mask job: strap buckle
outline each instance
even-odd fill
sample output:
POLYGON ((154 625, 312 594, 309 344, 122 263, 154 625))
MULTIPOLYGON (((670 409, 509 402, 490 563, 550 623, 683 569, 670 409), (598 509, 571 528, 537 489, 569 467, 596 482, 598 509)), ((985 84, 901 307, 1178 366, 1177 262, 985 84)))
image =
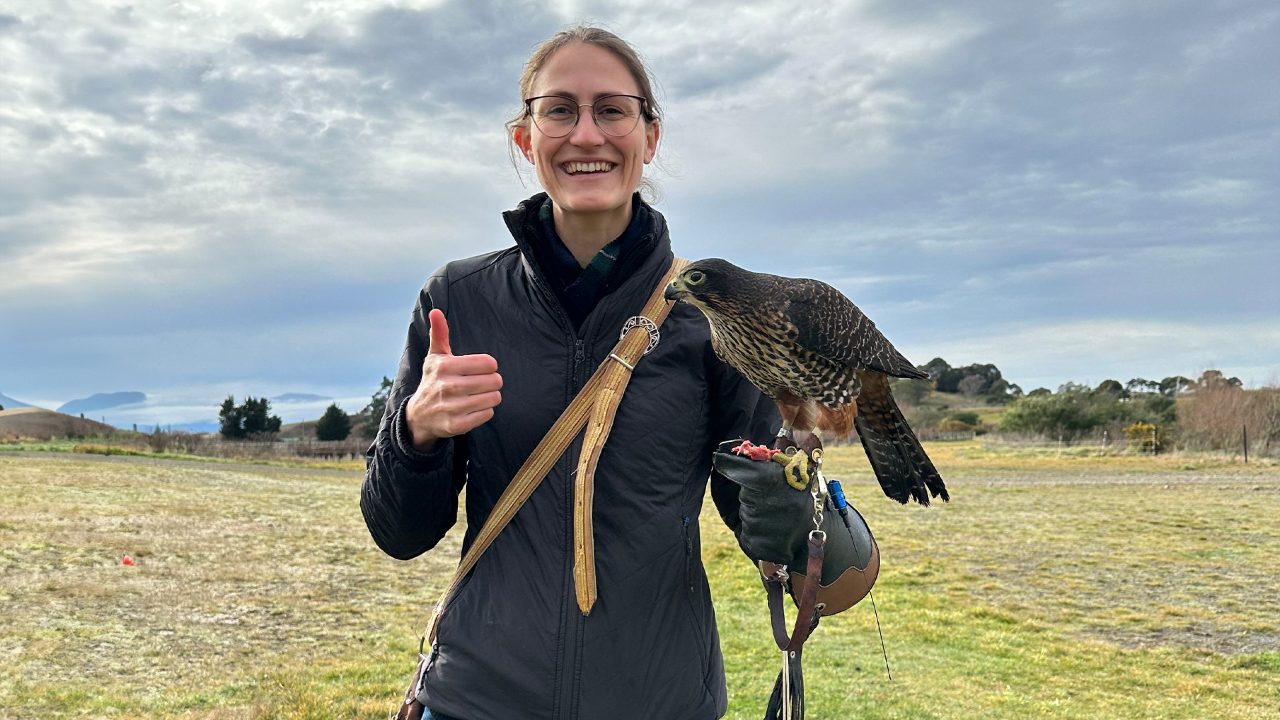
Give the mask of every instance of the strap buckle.
POLYGON ((641 355, 647 355, 657 346, 660 340, 660 333, 657 325, 651 318, 641 315, 631 317, 624 322, 619 337, 620 342, 630 331, 638 327, 642 328, 648 333, 649 338, 648 342, 641 355))

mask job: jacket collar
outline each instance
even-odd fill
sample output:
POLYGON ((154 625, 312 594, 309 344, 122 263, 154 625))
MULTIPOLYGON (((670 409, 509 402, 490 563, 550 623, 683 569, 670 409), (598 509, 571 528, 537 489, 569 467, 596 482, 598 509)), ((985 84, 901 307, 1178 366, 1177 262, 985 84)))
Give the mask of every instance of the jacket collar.
MULTIPOLYGON (((665 272, 672 256, 667 224, 664 217, 656 210, 639 198, 637 193, 637 200, 646 210, 645 226, 639 234, 640 242, 631 243, 623 252, 618 263, 624 274, 610 283, 611 290, 629 285, 633 281, 651 283, 645 278, 656 273, 665 272), (648 253, 643 257, 635 257, 630 253, 648 253)), ((523 201, 515 208, 503 213, 504 220, 520 251, 523 270, 539 286, 554 297, 553 292, 545 274, 539 264, 532 244, 538 241, 540 233, 538 212, 549 196, 544 192, 540 192, 523 201)))

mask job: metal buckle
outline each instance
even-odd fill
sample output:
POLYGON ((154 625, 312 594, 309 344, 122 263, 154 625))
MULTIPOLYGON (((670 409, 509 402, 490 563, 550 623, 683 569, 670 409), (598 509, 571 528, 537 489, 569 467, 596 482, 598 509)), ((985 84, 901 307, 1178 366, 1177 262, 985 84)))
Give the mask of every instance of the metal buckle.
POLYGON ((813 500, 813 516, 814 530, 810 532, 811 537, 821 536, 821 539, 825 540, 825 533, 821 529, 824 516, 823 509, 827 495, 826 484, 825 478, 820 471, 816 471, 817 478, 817 482, 813 483, 810 493, 813 500))
POLYGON ((624 322, 620 333, 619 340, 624 339, 629 332, 638 327, 642 328, 649 334, 649 341, 641 355, 646 355, 652 351, 658 344, 660 340, 660 333, 657 325, 649 318, 645 316, 633 316, 624 322))

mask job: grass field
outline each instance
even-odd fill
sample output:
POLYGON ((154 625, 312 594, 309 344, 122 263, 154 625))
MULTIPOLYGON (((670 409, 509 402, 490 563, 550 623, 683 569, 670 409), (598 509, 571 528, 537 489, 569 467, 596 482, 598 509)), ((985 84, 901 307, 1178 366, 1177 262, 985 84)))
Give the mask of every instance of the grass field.
MULTIPOLYGON (((887 680, 870 603, 825 620, 805 649, 810 718, 1280 718, 1280 467, 1225 458, 1116 456, 1086 450, 1012 450, 967 443, 928 447, 953 491, 951 504, 906 509, 881 497, 857 448, 833 448, 827 463, 876 532, 884 562, 875 594, 893 673, 887 680)), ((437 551, 405 564, 385 557, 371 544, 358 511, 359 469, 295 468, 42 453, 0 455, 0 590, 4 643, 0 645, 0 719, 92 717, 230 719, 385 717, 411 671, 420 625, 457 558, 458 528, 437 551)), ((777 669, 759 582, 712 509, 703 516, 704 544, 729 669, 730 718, 758 718, 777 669)))

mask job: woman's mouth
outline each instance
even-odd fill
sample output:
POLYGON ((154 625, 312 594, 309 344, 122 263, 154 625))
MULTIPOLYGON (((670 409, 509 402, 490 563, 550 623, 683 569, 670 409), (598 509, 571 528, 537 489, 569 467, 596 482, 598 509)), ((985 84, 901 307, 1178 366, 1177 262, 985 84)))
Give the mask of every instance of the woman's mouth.
POLYGON ((614 163, 602 161, 596 161, 594 162, 568 162, 561 165, 562 170, 570 175, 575 175, 604 173, 610 171, 616 166, 614 163))

